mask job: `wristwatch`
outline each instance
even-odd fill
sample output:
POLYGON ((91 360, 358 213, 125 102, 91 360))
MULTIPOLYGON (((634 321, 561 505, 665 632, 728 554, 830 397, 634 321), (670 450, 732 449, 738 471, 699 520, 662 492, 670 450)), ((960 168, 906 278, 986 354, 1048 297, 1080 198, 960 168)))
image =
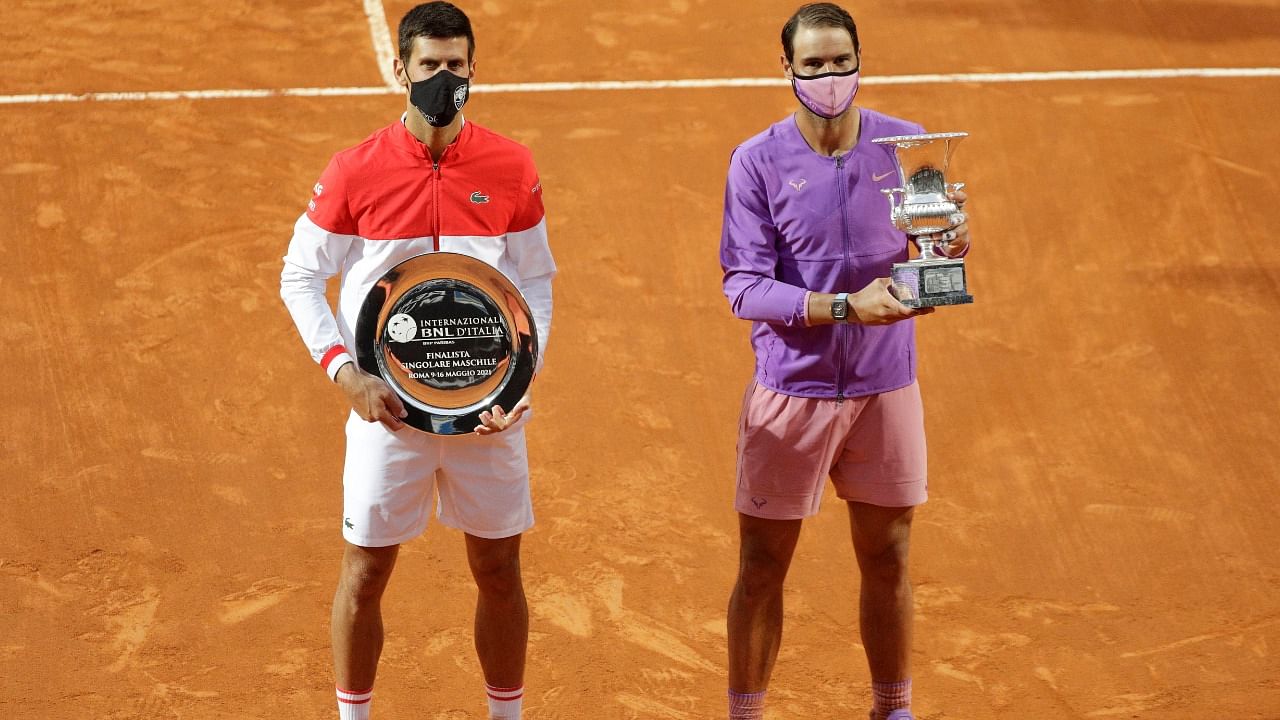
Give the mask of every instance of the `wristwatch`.
POLYGON ((839 293, 832 302, 831 307, 831 313, 835 322, 843 324, 848 322, 849 309, 848 298, 848 293, 839 293))

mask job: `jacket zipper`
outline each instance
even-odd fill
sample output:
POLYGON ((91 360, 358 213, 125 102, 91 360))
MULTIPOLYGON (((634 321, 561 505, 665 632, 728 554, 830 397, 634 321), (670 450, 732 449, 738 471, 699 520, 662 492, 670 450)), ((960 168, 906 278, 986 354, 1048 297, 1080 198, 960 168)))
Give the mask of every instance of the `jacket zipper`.
MULTIPOLYGON (((843 161, 845 156, 836 157, 837 184, 841 217, 842 249, 842 262, 840 276, 842 288, 848 288, 849 248, 848 222, 847 218, 846 197, 843 170, 843 161)), ((845 398, 843 392, 845 385, 845 367, 849 329, 846 323, 836 325, 836 331, 838 336, 839 352, 837 367, 837 404, 841 404, 845 398)))
POLYGON ((440 215, 439 188, 441 179, 440 172, 440 163, 433 160, 432 206, 433 212, 433 247, 435 252, 439 252, 441 248, 440 237, 440 215))

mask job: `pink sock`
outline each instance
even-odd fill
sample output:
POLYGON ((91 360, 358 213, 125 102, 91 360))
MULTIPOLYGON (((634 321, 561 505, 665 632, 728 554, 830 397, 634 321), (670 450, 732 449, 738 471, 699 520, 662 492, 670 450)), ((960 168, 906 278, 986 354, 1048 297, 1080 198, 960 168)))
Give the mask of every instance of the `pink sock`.
POLYGON ((764 716, 765 695, 767 691, 763 690, 755 693, 739 693, 731 689, 728 691, 729 709, 729 720, 762 720, 764 716))
POLYGON ((340 720, 369 720, 370 706, 372 688, 362 691, 349 691, 337 686, 336 691, 340 720))
POLYGON ((872 680, 873 708, 872 714, 873 720, 885 720, 892 711, 900 709, 909 709, 911 704, 911 678, 895 682, 881 682, 872 680))
POLYGON ((523 685, 512 688, 503 688, 495 687, 486 683, 486 691, 488 699, 489 715, 490 720, 520 720, 522 711, 523 685))

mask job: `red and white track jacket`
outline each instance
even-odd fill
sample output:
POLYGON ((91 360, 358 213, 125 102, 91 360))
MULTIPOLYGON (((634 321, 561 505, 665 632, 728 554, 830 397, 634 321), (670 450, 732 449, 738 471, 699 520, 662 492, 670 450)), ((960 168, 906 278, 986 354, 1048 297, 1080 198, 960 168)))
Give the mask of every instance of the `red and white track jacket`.
POLYGON ((295 225, 281 277, 281 295, 311 355, 332 378, 346 362, 353 361, 354 331, 359 310, 369 290, 391 267, 412 256, 438 251, 461 253, 482 260, 507 275, 523 293, 533 315, 540 344, 540 362, 545 352, 552 314, 551 280, 557 270, 548 243, 540 182, 528 148, 468 121, 436 165, 426 147, 411 135, 401 120, 385 127, 360 144, 335 155, 313 189, 314 197, 295 225), (324 297, 327 280, 341 272, 337 318, 324 297))

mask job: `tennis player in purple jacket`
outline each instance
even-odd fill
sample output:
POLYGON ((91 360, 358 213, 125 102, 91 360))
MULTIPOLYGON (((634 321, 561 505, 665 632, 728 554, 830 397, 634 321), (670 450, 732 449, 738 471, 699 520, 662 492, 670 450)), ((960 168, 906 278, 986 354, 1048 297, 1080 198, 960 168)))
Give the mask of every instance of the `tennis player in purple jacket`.
MULTIPOLYGON (((751 341, 756 357, 755 375, 744 396, 738 444, 736 508, 740 519, 740 571, 728 609, 730 720, 762 719, 766 689, 781 640, 783 584, 804 519, 817 513, 827 476, 849 508, 854 550, 861 573, 860 626, 872 677, 872 720, 910 720, 912 593, 906 568, 913 507, 926 501, 926 452, 920 391, 917 382, 913 318, 932 309, 913 310, 899 303, 890 290, 890 266, 908 258, 909 238, 891 224, 883 190, 899 182, 890 149, 871 143, 872 138, 925 132, 920 125, 854 106, 861 61, 856 27, 849 13, 832 3, 803 5, 784 25, 782 67, 800 104, 796 112, 736 148, 727 179, 721 252, 724 291, 736 316, 753 322, 751 341)), ((954 228, 936 237, 943 253, 956 257, 968 251, 968 231, 961 213, 954 228)))

